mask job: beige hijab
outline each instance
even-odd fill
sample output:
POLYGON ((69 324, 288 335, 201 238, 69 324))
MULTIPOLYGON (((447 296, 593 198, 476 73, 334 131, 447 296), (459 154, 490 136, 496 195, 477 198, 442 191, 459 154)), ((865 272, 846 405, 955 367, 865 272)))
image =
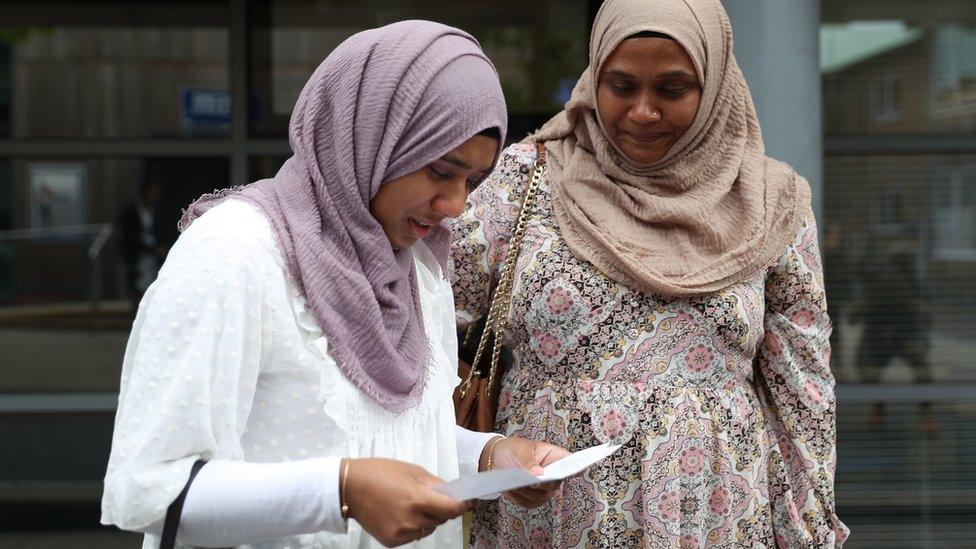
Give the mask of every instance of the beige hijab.
POLYGON ((764 155, 764 145, 750 93, 733 55, 731 24, 719 0, 606 0, 596 17, 590 40, 590 64, 578 82, 564 110, 528 139, 546 142, 557 220, 570 249, 614 280, 637 289, 670 296, 686 296, 714 292, 749 277, 779 257, 810 210, 810 185, 790 167, 764 155), (662 33, 677 39, 693 60, 702 88, 701 102, 692 125, 661 160, 651 165, 635 164, 617 149, 606 136, 596 112, 596 87, 601 66, 623 39, 644 30, 662 33))

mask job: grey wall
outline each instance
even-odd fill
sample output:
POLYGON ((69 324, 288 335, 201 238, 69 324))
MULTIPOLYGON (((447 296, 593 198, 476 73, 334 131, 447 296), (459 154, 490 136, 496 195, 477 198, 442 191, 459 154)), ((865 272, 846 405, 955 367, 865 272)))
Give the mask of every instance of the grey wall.
POLYGON ((820 0, 722 0, 732 22, 735 41, 734 51, 752 92, 763 132, 768 155, 788 163, 809 180, 813 191, 814 213, 822 219, 822 157, 821 86, 819 64, 819 42, 820 0))

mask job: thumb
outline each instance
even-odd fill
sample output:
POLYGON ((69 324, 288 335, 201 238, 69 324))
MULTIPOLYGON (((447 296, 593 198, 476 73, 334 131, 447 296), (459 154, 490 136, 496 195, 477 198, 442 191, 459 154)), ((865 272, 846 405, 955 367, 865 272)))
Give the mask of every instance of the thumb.
POLYGON ((535 446, 535 442, 525 441, 516 445, 511 449, 511 455, 520 468, 534 475, 539 475, 543 473, 543 468, 536 457, 535 446))

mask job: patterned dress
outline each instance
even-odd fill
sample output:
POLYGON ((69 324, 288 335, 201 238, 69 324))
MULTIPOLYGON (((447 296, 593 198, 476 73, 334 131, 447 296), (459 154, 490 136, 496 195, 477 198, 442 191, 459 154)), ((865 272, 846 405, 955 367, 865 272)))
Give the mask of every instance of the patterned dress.
MULTIPOLYGON (((835 514, 833 483, 836 456, 834 381, 828 367, 830 325, 826 310, 815 222, 810 217, 778 259, 753 277, 717 293, 695 298, 671 298, 633 290, 611 280, 568 250, 555 218, 549 184, 544 176, 520 252, 510 326, 503 339, 514 353, 514 363, 504 375, 496 429, 503 434, 548 441, 575 451, 606 441, 625 444, 615 455, 565 483, 550 503, 530 511, 500 500, 479 503, 473 526, 475 547, 817 547, 840 547, 849 532, 835 514)), ((490 289, 496 282, 537 153, 532 145, 509 146, 496 170, 471 196, 467 210, 454 224, 455 301, 462 327, 487 313, 490 289)))

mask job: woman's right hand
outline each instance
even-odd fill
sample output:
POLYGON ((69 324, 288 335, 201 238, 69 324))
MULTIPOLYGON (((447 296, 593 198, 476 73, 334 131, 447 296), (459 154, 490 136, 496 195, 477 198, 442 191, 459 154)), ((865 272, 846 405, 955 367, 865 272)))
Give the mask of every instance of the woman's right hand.
POLYGON ((351 516, 371 535, 386 546, 391 547, 418 540, 432 533, 436 527, 471 510, 471 503, 458 501, 430 489, 430 486, 444 482, 419 466, 396 460, 380 458, 346 459, 348 469, 344 497, 351 516))

